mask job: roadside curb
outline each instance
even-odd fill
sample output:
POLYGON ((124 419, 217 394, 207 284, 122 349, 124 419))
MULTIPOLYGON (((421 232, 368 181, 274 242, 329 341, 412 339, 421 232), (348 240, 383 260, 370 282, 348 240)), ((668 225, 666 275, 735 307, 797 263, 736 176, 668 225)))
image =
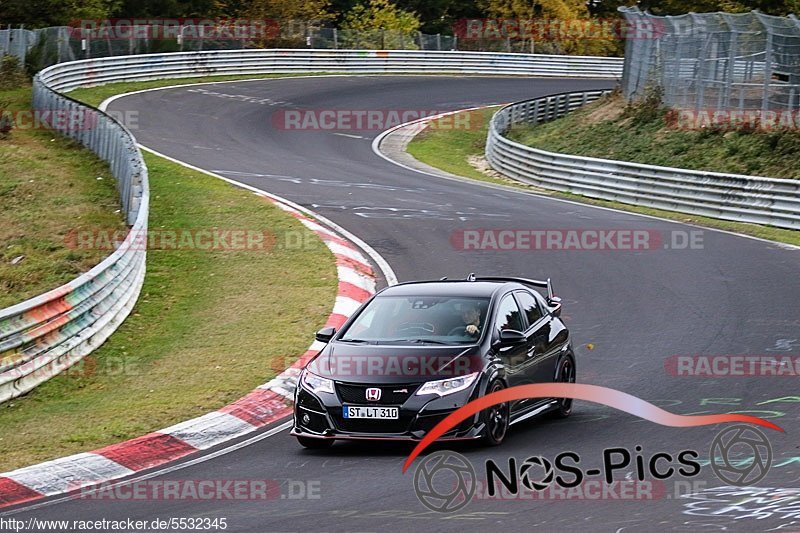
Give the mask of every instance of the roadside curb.
MULTIPOLYGON (((279 375, 236 401, 217 410, 143 436, 88 452, 68 456, 0 474, 0 508, 33 501, 120 478, 173 461, 241 436, 286 417, 292 413, 292 399, 300 371, 325 344, 315 341, 297 361, 279 375)), ((336 258, 338 288, 334 306, 325 325, 339 328, 361 303, 376 292, 376 275, 369 261, 348 237, 268 193, 253 192, 285 211, 321 238, 336 258)))

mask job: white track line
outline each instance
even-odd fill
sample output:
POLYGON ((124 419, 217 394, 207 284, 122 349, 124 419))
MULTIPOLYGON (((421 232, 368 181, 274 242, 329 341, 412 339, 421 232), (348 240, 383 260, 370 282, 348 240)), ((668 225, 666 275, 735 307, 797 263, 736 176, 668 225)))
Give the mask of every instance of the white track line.
POLYGON ((329 219, 303 206, 282 197, 209 171, 163 154, 146 146, 138 144, 141 149, 180 165, 185 167, 222 180, 255 193, 266 196, 290 206, 303 213, 322 222, 322 223, 331 227, 350 241, 363 250, 378 267, 383 275, 387 285, 397 284, 398 280, 393 270, 389 264, 380 254, 364 241, 329 219))
MULTIPOLYGON (((425 122, 448 115, 483 109, 496 106, 497 104, 469 108, 440 114, 410 121, 393 127, 379 134, 372 142, 372 149, 374 153, 383 159, 397 166, 413 172, 437 178, 459 182, 467 182, 477 186, 518 194, 526 195, 562 203, 618 213, 623 213, 639 217, 677 224, 735 236, 771 244, 784 249, 795 250, 800 250, 800 246, 790 244, 722 229, 709 227, 691 223, 678 221, 653 215, 644 214, 617 208, 608 207, 559 198, 544 194, 527 191, 511 186, 481 181, 455 175, 451 177, 429 172, 408 166, 389 157, 380 150, 380 145, 384 138, 399 129, 416 123, 425 122)), ((425 128, 419 128, 420 132, 425 128)))

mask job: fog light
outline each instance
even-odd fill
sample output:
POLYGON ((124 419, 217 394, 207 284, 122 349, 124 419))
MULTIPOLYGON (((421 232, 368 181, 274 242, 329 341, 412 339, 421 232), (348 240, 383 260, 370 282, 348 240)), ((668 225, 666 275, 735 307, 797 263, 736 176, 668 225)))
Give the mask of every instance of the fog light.
POLYGON ((304 424, 308 424, 310 421, 311 420, 308 414, 307 413, 303 415, 302 421, 304 424))

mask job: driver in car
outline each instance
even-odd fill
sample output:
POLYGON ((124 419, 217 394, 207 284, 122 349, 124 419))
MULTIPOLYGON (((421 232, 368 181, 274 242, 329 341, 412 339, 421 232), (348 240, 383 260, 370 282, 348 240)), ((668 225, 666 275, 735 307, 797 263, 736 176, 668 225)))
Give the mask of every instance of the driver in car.
POLYGON ((478 305, 466 305, 462 310, 462 318, 466 326, 465 330, 469 335, 474 336, 479 333, 481 311, 478 305))

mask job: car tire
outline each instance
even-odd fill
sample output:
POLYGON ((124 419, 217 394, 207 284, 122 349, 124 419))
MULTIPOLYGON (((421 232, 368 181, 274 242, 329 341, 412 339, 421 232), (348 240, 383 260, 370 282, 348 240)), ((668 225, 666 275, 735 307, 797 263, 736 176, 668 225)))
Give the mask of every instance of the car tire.
MULTIPOLYGON (((486 426, 482 438, 484 444, 490 446, 499 446, 504 440, 508 431, 510 418, 509 413, 509 403, 501 403, 488 408, 482 412, 483 422, 486 426)), ((502 381, 496 379, 491 382, 487 388, 487 395, 506 388, 502 381)))
MULTIPOLYGON (((560 383, 576 383, 576 371, 575 360, 570 354, 561 359, 559 363, 555 382, 560 383)), ((557 406, 551 413, 554 418, 566 418, 570 416, 572 412, 573 403, 573 399, 569 398, 560 398, 557 402, 557 406)))
POLYGON ((316 438, 310 437, 296 436, 299 444, 308 449, 317 450, 330 448, 334 444, 334 439, 316 438))

